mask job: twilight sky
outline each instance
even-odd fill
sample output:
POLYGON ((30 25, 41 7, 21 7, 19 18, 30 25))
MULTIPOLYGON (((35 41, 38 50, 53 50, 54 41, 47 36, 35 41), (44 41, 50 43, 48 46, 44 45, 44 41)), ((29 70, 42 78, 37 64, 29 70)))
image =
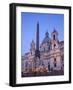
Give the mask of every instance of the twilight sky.
POLYGON ((50 14, 46 13, 48 14, 42 13, 30 13, 22 12, 21 15, 21 55, 23 55, 28 52, 29 52, 30 48, 30 44, 33 39, 36 44, 36 34, 37 26, 37 22, 39 22, 39 31, 40 43, 41 43, 45 36, 45 34, 48 30, 49 36, 51 39, 51 34, 53 31, 55 27, 56 31, 60 34, 59 35, 58 37, 60 41, 63 40, 64 40, 64 15, 62 14, 50 14))

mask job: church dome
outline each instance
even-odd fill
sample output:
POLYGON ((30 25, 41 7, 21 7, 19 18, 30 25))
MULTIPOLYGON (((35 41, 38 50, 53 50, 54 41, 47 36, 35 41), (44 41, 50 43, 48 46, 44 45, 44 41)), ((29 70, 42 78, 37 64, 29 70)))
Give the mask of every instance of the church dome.
POLYGON ((43 39, 42 44, 46 43, 50 43, 51 39, 49 37, 49 33, 47 31, 45 34, 45 38, 43 39))

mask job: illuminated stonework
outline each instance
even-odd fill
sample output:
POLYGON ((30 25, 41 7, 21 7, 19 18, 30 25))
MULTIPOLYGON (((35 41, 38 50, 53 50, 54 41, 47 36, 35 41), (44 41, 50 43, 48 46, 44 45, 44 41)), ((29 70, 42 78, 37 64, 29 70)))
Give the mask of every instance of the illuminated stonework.
MULTIPOLYGON (((25 73, 49 73, 55 71, 53 72, 58 71, 62 71, 63 73, 61 74, 64 74, 64 41, 59 41, 58 37, 58 33, 54 28, 54 30, 51 34, 51 38, 49 37, 49 33, 47 32, 45 33, 45 37, 40 45, 38 44, 36 46, 35 48, 35 43, 32 39, 32 41, 30 45, 30 50, 29 52, 24 54, 24 56, 22 56, 22 70, 21 68, 22 72, 23 76, 22 74, 23 77, 25 73), (40 53, 38 56, 38 50, 40 53), (36 49, 37 51, 37 56, 36 53, 36 49), (40 55, 40 58, 39 56, 40 55)), ((38 28, 39 30, 39 23, 37 26, 37 34, 39 34, 38 28)), ((39 43, 39 37, 36 41, 36 42, 39 43)), ((37 35, 36 35, 37 37, 39 36, 37 35)))

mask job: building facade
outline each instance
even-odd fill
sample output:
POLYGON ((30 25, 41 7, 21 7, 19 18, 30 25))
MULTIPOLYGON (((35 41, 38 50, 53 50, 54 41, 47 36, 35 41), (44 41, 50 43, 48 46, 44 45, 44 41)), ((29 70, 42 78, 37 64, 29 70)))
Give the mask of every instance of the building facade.
POLYGON ((22 62, 21 60, 22 64, 21 66, 22 72, 23 73, 28 73, 32 72, 31 73, 35 72, 39 73, 37 72, 47 72, 47 73, 55 71, 64 71, 64 41, 59 41, 58 35, 59 35, 57 31, 56 32, 55 28, 51 34, 51 37, 49 37, 49 33, 47 31, 44 36, 45 36, 41 44, 39 46, 39 22, 37 25, 36 40, 36 45, 35 43, 32 39, 32 41, 30 45, 30 50, 29 52, 24 54, 24 56, 22 56, 22 62))

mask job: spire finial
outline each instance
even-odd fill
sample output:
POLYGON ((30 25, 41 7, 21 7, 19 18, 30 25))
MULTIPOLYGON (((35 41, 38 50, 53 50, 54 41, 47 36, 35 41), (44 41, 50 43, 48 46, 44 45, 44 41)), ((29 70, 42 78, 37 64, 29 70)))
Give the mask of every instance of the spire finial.
POLYGON ((48 30, 45 34, 47 38, 49 35, 48 30))

